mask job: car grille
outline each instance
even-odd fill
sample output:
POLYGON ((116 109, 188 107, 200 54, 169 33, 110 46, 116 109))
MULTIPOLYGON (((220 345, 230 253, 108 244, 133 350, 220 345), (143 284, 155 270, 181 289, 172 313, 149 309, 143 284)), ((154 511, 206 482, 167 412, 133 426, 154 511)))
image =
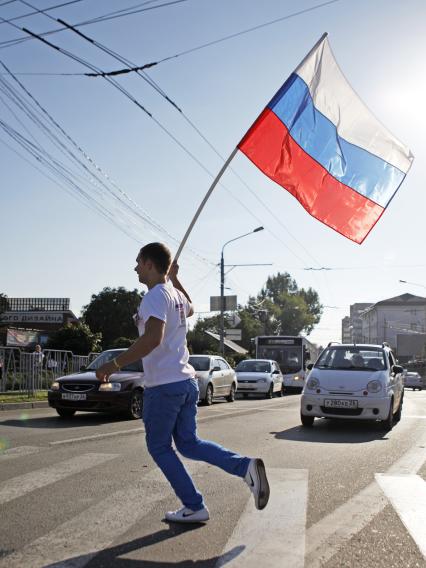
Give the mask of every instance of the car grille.
POLYGON ((329 391, 329 394, 336 395, 348 395, 352 396, 355 394, 352 392, 339 391, 337 392, 333 391, 329 391))
POLYGON ((321 411, 325 414, 335 415, 350 416, 360 416, 363 410, 362 408, 351 409, 349 408, 330 408, 322 406, 321 407, 321 411))
POLYGON ((238 383, 246 384, 249 383, 253 384, 257 383, 257 380, 238 380, 238 383))
POLYGON ((96 384, 84 383, 62 383, 62 389, 68 392, 77 393, 86 393, 91 391, 95 389, 96 384))

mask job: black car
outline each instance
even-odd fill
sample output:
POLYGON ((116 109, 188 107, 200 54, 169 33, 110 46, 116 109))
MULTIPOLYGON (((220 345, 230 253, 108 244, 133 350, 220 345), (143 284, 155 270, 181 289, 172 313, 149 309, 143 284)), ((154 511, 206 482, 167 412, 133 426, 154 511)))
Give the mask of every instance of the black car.
POLYGON ((142 418, 143 398, 143 369, 141 360, 131 364, 112 374, 107 383, 101 383, 96 377, 95 371, 98 367, 111 360, 125 350, 121 349, 103 351, 87 368, 83 367, 79 373, 63 376, 53 382, 48 392, 48 400, 51 407, 55 408, 61 418, 70 418, 78 411, 101 412, 120 412, 132 419, 142 418))

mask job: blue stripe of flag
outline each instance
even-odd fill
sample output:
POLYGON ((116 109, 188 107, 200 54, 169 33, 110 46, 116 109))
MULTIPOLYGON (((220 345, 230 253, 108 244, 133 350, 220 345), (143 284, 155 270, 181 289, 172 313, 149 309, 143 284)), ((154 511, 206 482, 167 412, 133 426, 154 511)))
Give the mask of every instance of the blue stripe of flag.
POLYGON ((295 142, 327 170, 331 175, 342 183, 352 188, 362 195, 385 207, 403 180, 405 175, 402 171, 375 155, 366 150, 348 142, 339 136, 335 125, 319 111, 315 107, 307 85, 297 74, 293 73, 270 102, 268 106, 286 126, 295 142))

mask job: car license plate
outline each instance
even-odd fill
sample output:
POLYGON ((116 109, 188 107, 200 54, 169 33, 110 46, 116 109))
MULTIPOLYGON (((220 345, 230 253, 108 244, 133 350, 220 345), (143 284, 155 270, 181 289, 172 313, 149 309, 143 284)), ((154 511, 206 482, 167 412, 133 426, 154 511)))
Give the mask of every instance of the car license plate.
POLYGON ((62 393, 62 394, 61 398, 65 400, 70 400, 75 401, 86 400, 86 394, 84 393, 62 393))
POLYGON ((357 408, 358 406, 358 401, 354 400, 334 399, 325 399, 324 403, 325 407, 332 408, 357 408))

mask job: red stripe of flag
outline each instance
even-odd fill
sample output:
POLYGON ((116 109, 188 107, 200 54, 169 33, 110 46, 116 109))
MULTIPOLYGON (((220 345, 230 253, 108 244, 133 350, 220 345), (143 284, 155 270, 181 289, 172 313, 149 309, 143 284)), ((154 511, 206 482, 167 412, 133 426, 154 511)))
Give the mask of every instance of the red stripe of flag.
POLYGON ((302 149, 292 138, 287 128, 271 110, 265 109, 241 141, 238 147, 259 169, 274 181, 293 195, 311 215, 348 238, 361 244, 384 211, 384 208, 336 180, 317 162, 302 149))

